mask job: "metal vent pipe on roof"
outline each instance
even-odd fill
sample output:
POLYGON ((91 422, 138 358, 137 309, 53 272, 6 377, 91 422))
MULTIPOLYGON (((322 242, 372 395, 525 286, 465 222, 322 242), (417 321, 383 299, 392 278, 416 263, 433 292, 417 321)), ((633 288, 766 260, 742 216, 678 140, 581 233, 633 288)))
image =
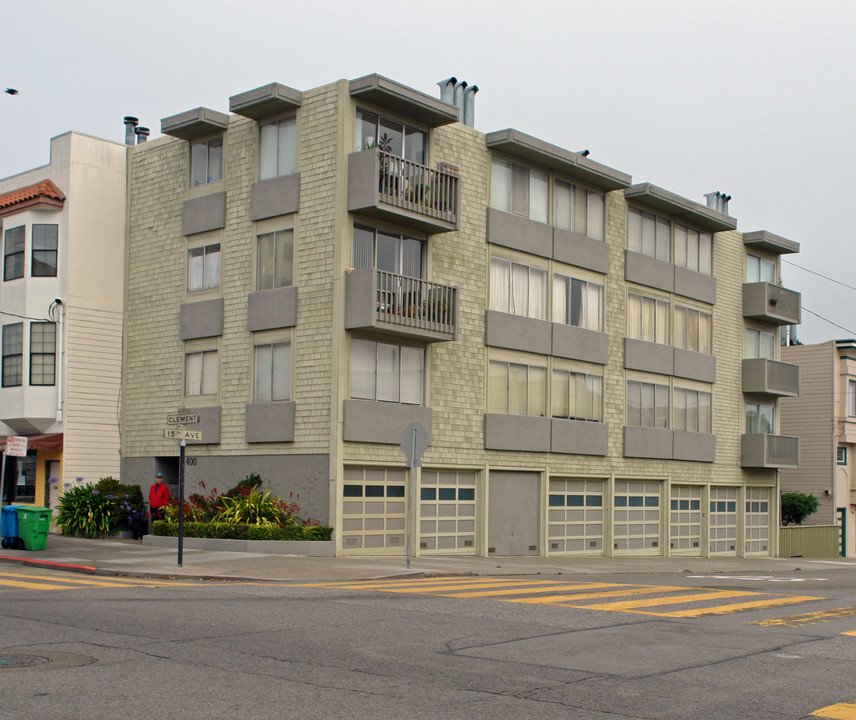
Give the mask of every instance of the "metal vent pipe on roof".
POLYGON ((440 88, 440 99, 444 102, 454 105, 455 103, 455 86, 458 80, 454 76, 439 82, 437 84, 440 88))
POLYGON ((138 118, 131 116, 125 116, 123 121, 125 125, 125 144, 131 146, 135 145, 135 129, 138 124, 138 118))
POLYGON ((146 127, 141 126, 136 128, 135 132, 137 139, 137 144, 140 144, 146 142, 150 133, 150 129, 146 127))
POLYGON ((462 120, 463 110, 463 106, 464 92, 468 85, 467 81, 460 81, 455 85, 454 92, 454 105, 458 107, 459 111, 459 120, 462 120))
POLYGON ((475 84, 464 89, 463 107, 462 110, 463 112, 462 123, 467 126, 474 127, 474 109, 475 95, 479 89, 475 84))
POLYGON ((715 191, 704 195, 707 201, 707 207, 708 207, 726 215, 728 214, 728 203, 732 197, 718 191, 715 191))

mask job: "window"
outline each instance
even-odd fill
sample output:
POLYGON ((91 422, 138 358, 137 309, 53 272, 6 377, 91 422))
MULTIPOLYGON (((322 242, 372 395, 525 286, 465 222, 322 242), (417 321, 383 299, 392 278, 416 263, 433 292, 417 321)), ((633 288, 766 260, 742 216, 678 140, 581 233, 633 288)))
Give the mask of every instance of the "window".
POLYGON ((29 385, 34 386, 51 386, 55 384, 56 325, 53 323, 35 322, 30 324, 30 366, 29 385))
POLYGON ((24 277, 25 230, 24 226, 19 226, 5 231, 4 264, 4 280, 11 280, 24 277))
POLYGON ((352 260, 354 268, 373 267, 392 273, 415 278, 422 278, 423 242, 417 239, 368 227, 355 225, 353 240, 353 256, 352 260))
POLYGON ((212 395, 217 393, 219 384, 219 377, 218 354, 217 350, 190 352, 186 354, 186 376, 185 395, 189 396, 204 395, 212 395))
POLYGON ((490 310, 543 320, 547 320, 547 271, 537 268, 496 258, 491 258, 490 310))
POLYGON ((32 224, 32 248, 31 277, 57 277, 57 260, 58 228, 57 224, 32 224))
POLYGON ((747 327, 745 337, 745 358, 750 359, 759 358, 774 359, 776 335, 747 327))
POLYGON ((288 118, 262 125, 260 131, 260 157, 259 161, 260 173, 260 180, 264 180, 294 173, 296 169, 296 117, 288 118))
POLYGON ((842 465, 847 465, 847 446, 838 446, 837 449, 837 464, 842 465))
POLYGON ((364 340, 351 339, 351 377, 350 398, 416 405, 423 405, 424 349, 419 347, 404 346, 364 340))
POLYGON ((547 372, 546 367, 533 366, 524 364, 490 360, 489 365, 488 392, 488 412, 545 417, 546 413, 546 384, 547 372))
POLYGON ((220 244, 213 244, 207 246, 190 249, 188 253, 188 270, 187 287, 188 291, 193 291, 220 287, 220 244))
POLYGON ((491 207, 544 223, 548 223, 548 180, 546 175, 505 160, 494 158, 491 171, 491 207))
POLYGON ((669 386, 636 381, 627 381, 627 425, 660 428, 669 428, 669 386))
POLYGON ((848 414, 852 417, 856 417, 856 381, 852 380, 849 380, 848 387, 848 414))
POLYGON ((673 428, 677 430, 684 430, 692 432, 711 433, 711 394, 707 392, 680 388, 673 388, 673 428))
POLYGON ((774 430, 774 406, 757 403, 745 403, 746 427, 746 434, 773 434, 774 430))
POLYGON ((708 354, 712 353, 711 314, 685 307, 676 305, 674 323, 674 343, 676 347, 708 354))
POLYGON ((223 137, 219 137, 191 145, 191 186, 195 187, 217 181, 222 179, 223 154, 223 137))
POLYGON ((358 108, 356 120, 356 133, 355 146, 357 151, 377 147, 382 151, 424 166, 426 159, 427 133, 418 129, 358 108))
POLYGON ((256 290, 263 290, 289 286, 293 285, 293 229, 259 235, 257 239, 257 276, 256 290))
POLYGON ((628 250, 667 262, 670 260, 671 229, 669 220, 635 208, 630 208, 628 220, 628 250))
POLYGON ((683 225, 675 223, 675 264, 707 275, 712 275, 712 238, 711 234, 697 231, 683 225))
POLYGON ((555 198, 554 225, 559 228, 575 232, 599 240, 604 240, 604 195, 561 181, 556 180, 554 187, 555 198))
POLYGON ((2 387, 22 386, 23 364, 23 323, 15 323, 2 326, 2 387))
POLYGON ((284 401, 290 399, 291 374, 291 359, 290 342, 255 345, 254 350, 255 371, 254 396, 254 402, 263 402, 284 401))
POLYGON ((776 283, 776 267, 774 262, 752 255, 747 255, 746 283, 761 282, 776 283))
POLYGON ((553 321, 596 331, 602 331, 603 323, 603 285, 568 277, 554 273, 553 280, 553 321))
POLYGON ((560 418, 598 422, 602 422, 603 418, 602 396, 603 378, 599 376, 561 370, 553 370, 551 394, 551 411, 553 417, 560 418))
POLYGON ((669 302, 637 294, 629 293, 628 298, 628 337, 640 340, 665 344, 669 343, 669 302))

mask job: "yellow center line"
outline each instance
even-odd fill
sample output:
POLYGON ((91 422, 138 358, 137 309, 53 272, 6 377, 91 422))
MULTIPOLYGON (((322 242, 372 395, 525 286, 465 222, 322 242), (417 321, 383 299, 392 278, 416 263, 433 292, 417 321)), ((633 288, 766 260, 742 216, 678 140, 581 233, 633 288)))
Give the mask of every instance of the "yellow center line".
MULTIPOLYGON (((481 592, 463 592, 459 593, 453 592, 440 594, 442 597, 473 598, 494 597, 498 596, 528 594, 547 593, 551 593, 560 591, 594 589, 608 587, 616 587, 617 585, 613 583, 589 583, 567 584, 547 584, 543 587, 530 587, 493 590, 481 592)), ((623 594, 627 591, 619 591, 623 594)))
POLYGON ((851 703, 842 703, 831 705, 813 712, 811 715, 815 717, 828 718, 834 720, 856 720, 856 702, 851 703))
MULTIPOLYGON (((541 598, 508 599, 503 602, 530 604, 562 603, 574 600, 597 599, 609 597, 616 597, 663 592, 670 592, 685 589, 665 586, 645 586, 635 588, 629 585, 622 586, 612 585, 605 585, 605 587, 621 587, 625 589, 595 593, 590 592, 567 595, 552 596, 541 598)), ((592 607, 587 605, 573 607, 592 607)))

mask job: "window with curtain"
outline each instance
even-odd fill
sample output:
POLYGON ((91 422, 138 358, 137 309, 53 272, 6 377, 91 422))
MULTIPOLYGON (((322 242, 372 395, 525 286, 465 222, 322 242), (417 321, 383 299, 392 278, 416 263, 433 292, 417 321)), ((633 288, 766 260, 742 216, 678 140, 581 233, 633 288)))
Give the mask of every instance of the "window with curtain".
POLYGON ((712 275, 712 234, 698 231, 675 222, 675 264, 708 275, 712 275))
POLYGON ((685 389, 676 387, 673 391, 673 408, 672 425, 674 429, 711 434, 712 425, 711 396, 709 392, 685 389))
POLYGON ((670 261, 671 233, 671 224, 668 219, 634 208, 630 208, 628 214, 628 250, 667 262, 670 261))
POLYGON ((491 168, 491 207, 503 211, 544 223, 548 223, 548 180, 547 175, 509 161, 494 157, 491 168))
POLYGON ((185 384, 185 395, 189 396, 204 395, 212 395, 218 393, 219 383, 219 374, 218 353, 216 349, 207 351, 191 352, 186 353, 185 384))
POLYGON ((296 116, 287 118, 261 125, 260 131, 260 145, 259 164, 260 180, 264 180, 291 174, 296 171, 296 116))
POLYGON ((491 258, 491 270, 490 309, 506 313, 543 320, 547 320, 547 271, 545 270, 497 258, 491 258))
POLYGON ((760 282, 776 284, 776 267, 774 262, 749 254, 751 255, 747 255, 746 268, 746 283, 760 282))
POLYGON ((195 187, 221 180, 223 169, 223 138, 220 137, 208 140, 191 144, 191 186, 195 187))
POLYGON ((773 360, 775 356, 776 335, 747 327, 745 335, 745 355, 746 359, 763 358, 773 360))
POLYGON ((57 269, 58 229, 58 224, 33 224, 31 229, 32 237, 32 252, 31 277, 57 277, 57 269))
POLYGON ((56 325, 51 322, 35 322, 30 324, 30 362, 29 385, 34 386, 51 386, 55 384, 56 346, 56 325))
POLYGON ((774 434, 775 406, 769 405, 758 403, 745 403, 746 429, 746 434, 774 434))
POLYGON ((293 257, 294 243, 293 230, 289 229, 259 235, 257 239, 257 255, 256 290, 263 290, 291 286, 293 282, 293 257))
POLYGON ((554 185, 554 225, 559 228, 585 235, 593 239, 604 240, 604 195, 557 179, 554 185))
POLYGON ((488 388, 488 412, 545 417, 546 413, 546 385, 547 371, 546 367, 501 361, 490 360, 489 365, 488 388))
POLYGON ((637 381, 627 381, 626 412, 626 425, 659 428, 669 428, 669 386, 637 381))
POLYGON ((378 342, 369 340, 351 339, 351 362, 350 395, 351 399, 362 399, 405 404, 422 405, 424 401, 423 393, 424 383, 424 348, 378 342))
POLYGON ((553 417, 559 418, 599 422, 603 422, 603 377, 595 375, 554 369, 552 375, 551 398, 551 413, 553 417))
POLYGON ((603 285, 557 274, 553 274, 553 322, 562 323, 597 331, 602 331, 603 325, 603 285))
POLYGON ((628 337, 635 339, 663 344, 669 344, 669 302, 633 293, 629 293, 627 307, 628 337))
POLYGON ((219 287, 220 281, 220 244, 213 244, 203 247, 193 248, 188 251, 188 266, 187 291, 194 291, 219 287))
POLYGON ((675 347, 691 350, 708 354, 712 354, 711 314, 709 313, 678 305, 675 305, 673 338, 675 347))
POLYGON ((265 402, 286 401, 290 399, 291 377, 291 349, 289 341, 280 343, 260 344, 254 346, 254 402, 260 403, 265 402))

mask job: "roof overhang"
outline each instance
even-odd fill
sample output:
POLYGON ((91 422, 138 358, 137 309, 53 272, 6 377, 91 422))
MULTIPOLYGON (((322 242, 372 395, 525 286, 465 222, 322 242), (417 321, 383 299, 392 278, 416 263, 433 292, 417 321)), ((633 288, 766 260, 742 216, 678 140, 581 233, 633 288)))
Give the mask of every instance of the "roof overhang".
POLYGON ((695 226, 714 232, 718 232, 736 229, 737 222, 735 218, 725 215, 705 206, 649 183, 642 183, 631 186, 625 190, 625 197, 629 200, 633 200, 652 208, 661 211, 695 226))
POLYGON ((350 81, 350 95, 357 99, 362 99, 405 116, 421 121, 432 127, 458 122, 460 112, 457 107, 377 74, 372 74, 350 81))
POLYGON ((227 129, 229 115, 202 107, 200 107, 189 111, 161 119, 161 133, 186 140, 190 140, 227 129))
POLYGON ((626 188, 631 184, 631 176, 609 167, 591 160, 587 157, 541 140, 514 129, 505 129, 485 135, 486 144, 489 149, 497 150, 530 163, 546 167, 583 182, 590 183, 606 190, 614 190, 626 188))
POLYGON ((63 208, 66 196, 52 180, 46 179, 38 183, 5 193, 0 194, 0 218, 7 217, 26 210, 59 210, 63 208))
POLYGON ((743 241, 745 246, 758 248, 770 251, 779 254, 799 253, 800 249, 799 243, 779 236, 764 230, 743 233, 743 241))
POLYGON ((273 83, 230 97, 229 104, 229 111, 258 121, 261 118, 296 109, 302 105, 303 92, 278 83, 273 83))

